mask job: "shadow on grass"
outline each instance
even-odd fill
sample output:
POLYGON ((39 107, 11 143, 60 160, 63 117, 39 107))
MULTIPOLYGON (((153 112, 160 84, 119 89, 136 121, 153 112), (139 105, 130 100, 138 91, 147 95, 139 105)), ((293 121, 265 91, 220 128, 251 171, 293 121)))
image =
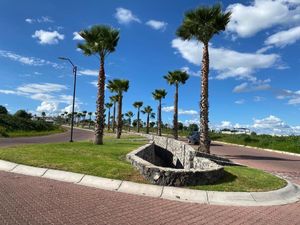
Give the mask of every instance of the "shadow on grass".
POLYGON ((221 184, 230 183, 236 180, 237 178, 237 176, 230 173, 226 171, 224 171, 224 173, 223 177, 216 182, 211 185, 217 185, 221 184))

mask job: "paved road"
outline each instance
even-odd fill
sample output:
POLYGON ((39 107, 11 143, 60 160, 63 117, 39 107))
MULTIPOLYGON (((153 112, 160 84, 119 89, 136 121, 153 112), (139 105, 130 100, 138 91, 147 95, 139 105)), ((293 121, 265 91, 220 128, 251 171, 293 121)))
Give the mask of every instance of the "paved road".
POLYGON ((285 177, 294 182, 300 184, 300 156, 295 156, 284 154, 266 151, 256 149, 240 147, 228 145, 216 144, 211 145, 211 153, 226 157, 238 163, 252 167, 257 168, 277 174, 285 177))
MULTIPOLYGON (((30 137, 10 138, 0 138, 0 147, 15 146, 13 145, 25 144, 46 143, 65 142, 70 140, 70 130, 67 131, 67 132, 50 135, 44 136, 34 137, 30 137)), ((94 134, 92 132, 79 129, 74 129, 73 138, 76 141, 89 139, 93 139, 94 134)))
POLYGON ((95 224, 108 224, 112 225, 133 224, 141 225, 146 224, 170 224, 174 225, 205 224, 216 224, 228 225, 243 224, 264 225, 268 224, 277 225, 293 225, 300 224, 300 203, 270 207, 236 207, 205 205, 180 202, 114 192, 96 189, 73 184, 56 181, 35 177, 31 177, 4 172, 0 172, 0 224, 7 224, 11 225, 20 224, 53 224, 57 225, 64 224, 76 225, 95 224))
MULTIPOLYGON (((0 172, 0 224, 58 224, 68 224, 72 225, 79 224, 137 224, 141 225, 146 224, 220 224, 224 225, 229 224, 258 224, 287 225, 300 224, 300 203, 291 204, 283 206, 261 207, 240 207, 218 206, 187 203, 113 192, 91 188, 73 184, 50 180, 36 177, 32 177, 10 173, 0 172)), ((228 157, 238 162, 251 166, 256 166, 260 168, 272 171, 278 171, 290 173, 299 170, 299 157, 290 156, 237 147, 216 145, 212 147, 212 152, 228 157)), ((92 138, 92 133, 84 131, 75 131, 78 135, 78 139, 92 138)), ((51 142, 64 141, 68 140, 67 134, 59 134, 58 137, 50 137, 51 142)), ((40 143, 44 141, 46 137, 39 137, 33 142, 28 141, 27 137, 25 143, 40 143)), ((20 139, 17 143, 21 143, 20 139)))

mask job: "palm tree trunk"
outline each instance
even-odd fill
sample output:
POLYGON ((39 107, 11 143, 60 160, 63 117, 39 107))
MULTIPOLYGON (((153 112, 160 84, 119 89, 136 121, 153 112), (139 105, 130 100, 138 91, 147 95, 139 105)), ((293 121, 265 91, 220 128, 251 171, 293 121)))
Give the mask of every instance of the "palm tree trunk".
POLYGON ((178 83, 176 83, 176 89, 174 99, 174 110, 173 125, 173 131, 174 139, 178 140, 178 83))
POLYGON ((104 122, 104 101, 105 95, 104 97, 105 91, 104 93, 105 83, 105 79, 104 60, 104 55, 100 55, 100 68, 98 80, 98 86, 97 105, 97 112, 95 128, 95 135, 94 144, 98 144, 102 145, 103 143, 104 122))
POLYGON ((138 120, 137 123, 138 121, 137 126, 137 131, 139 134, 140 130, 140 121, 139 123, 140 119, 140 107, 138 107, 137 120, 138 120))
POLYGON ((122 94, 119 94, 118 109, 118 116, 117 131, 117 138, 120 139, 122 131, 122 98, 123 98, 122 94))
POLYGON ((107 120, 108 132, 110 129, 110 107, 108 110, 108 122, 107 120))
POLYGON ((148 112, 147 117, 147 123, 146 127, 147 125, 146 129, 146 133, 149 134, 149 118, 150 116, 148 112))
POLYGON ((131 124, 131 120, 130 117, 128 123, 129 121, 129 131, 130 133, 131 124))
POLYGON ((158 113, 158 136, 161 136, 161 100, 159 100, 158 113))
POLYGON ((113 111, 113 119, 112 126, 113 134, 115 132, 115 128, 116 126, 115 121, 116 107, 116 102, 114 102, 113 111))
POLYGON ((200 143, 199 150, 208 153, 210 153, 210 144, 208 130, 209 130, 208 125, 209 121, 208 114, 209 105, 208 104, 208 84, 209 64, 209 58, 208 43, 205 43, 203 47, 202 69, 202 76, 201 91, 200 112, 200 126, 201 124, 200 131, 200 143))
POLYGON ((90 114, 89 121, 89 128, 90 130, 91 122, 91 116, 90 114))

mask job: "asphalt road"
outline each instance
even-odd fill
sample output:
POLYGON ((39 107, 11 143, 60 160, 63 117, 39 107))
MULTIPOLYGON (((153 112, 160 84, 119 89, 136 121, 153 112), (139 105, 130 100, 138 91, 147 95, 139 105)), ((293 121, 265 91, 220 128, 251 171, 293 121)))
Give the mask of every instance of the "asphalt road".
MULTIPOLYGON (((66 142, 70 140, 70 130, 67 131, 67 132, 50 135, 34 137, 28 137, 8 138, 0 138, 0 147, 5 147, 18 145, 23 144, 32 144, 45 143, 49 143, 66 142)), ((74 141, 87 140, 92 140, 94 136, 94 134, 92 131, 88 131, 79 129, 74 129, 73 138, 74 141)))

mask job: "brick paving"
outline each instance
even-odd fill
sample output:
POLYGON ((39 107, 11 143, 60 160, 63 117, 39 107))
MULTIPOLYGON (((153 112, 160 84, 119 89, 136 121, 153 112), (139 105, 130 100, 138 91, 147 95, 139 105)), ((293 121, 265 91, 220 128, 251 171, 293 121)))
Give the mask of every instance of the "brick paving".
POLYGON ((36 177, 32 177, 10 173, 0 172, 0 225, 31 224, 53 224, 57 225, 64 224, 79 225, 92 224, 114 224, 118 225, 123 224, 135 224, 139 225, 148 224, 171 224, 175 225, 180 224, 228 224, 232 225, 237 224, 253 224, 292 225, 300 224, 300 203, 291 204, 282 206, 262 207, 240 207, 218 206, 187 203, 113 192, 86 187, 78 185, 45 179, 36 177))

